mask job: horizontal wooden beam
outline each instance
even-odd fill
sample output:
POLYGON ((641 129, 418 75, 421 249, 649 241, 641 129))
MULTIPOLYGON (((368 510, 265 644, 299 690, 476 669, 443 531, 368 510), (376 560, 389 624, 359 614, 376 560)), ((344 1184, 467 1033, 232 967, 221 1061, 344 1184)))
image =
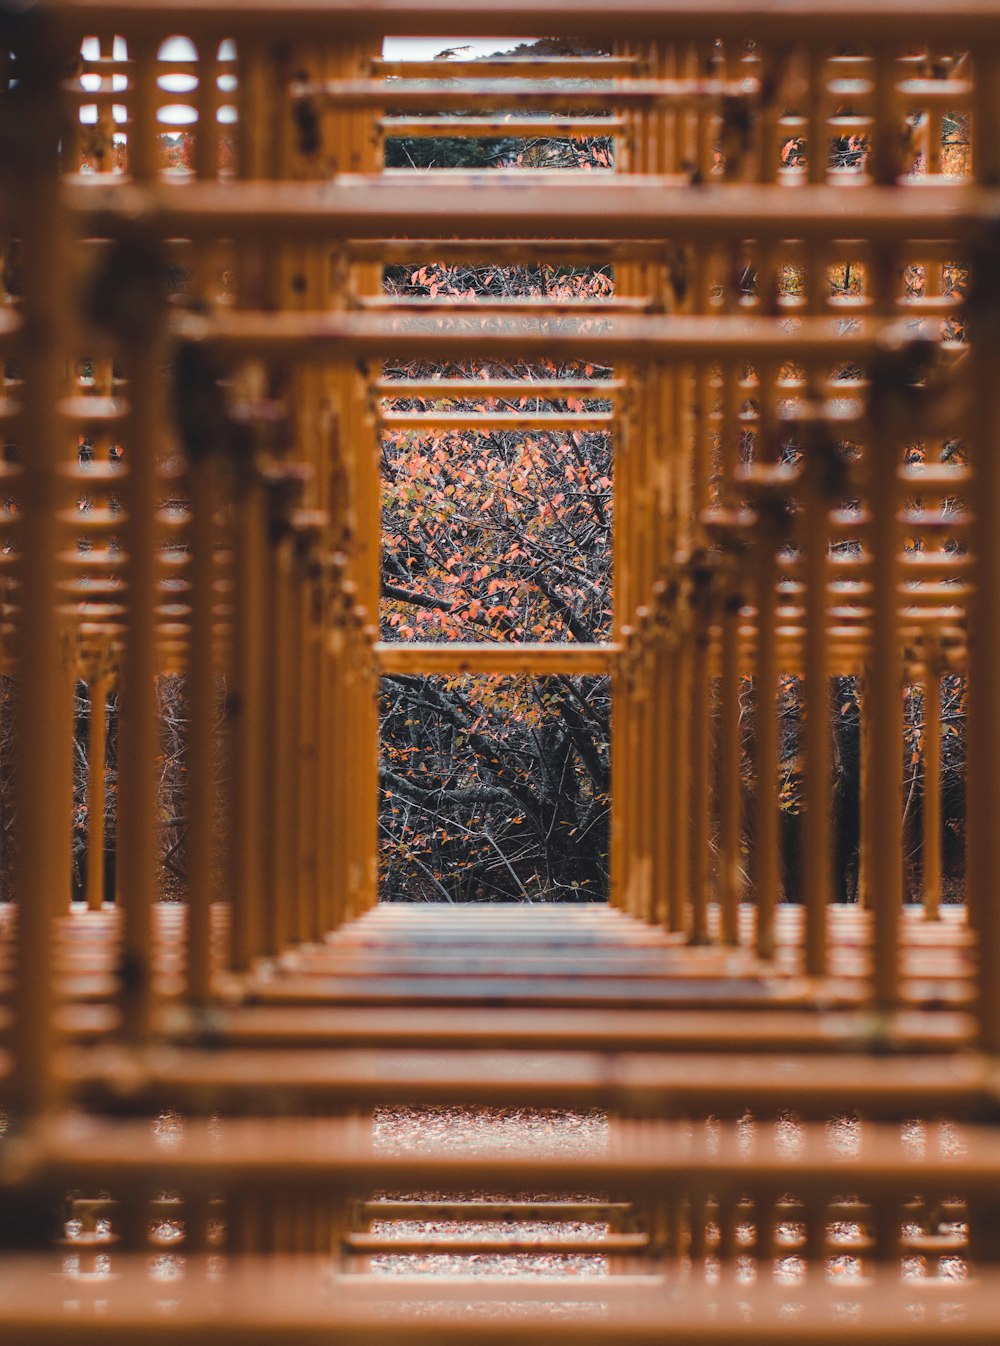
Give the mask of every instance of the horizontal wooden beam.
POLYGON ((376 1198, 365 1203, 360 1214, 363 1220, 395 1220, 419 1218, 426 1220, 472 1220, 485 1223, 502 1223, 510 1220, 595 1221, 605 1222, 626 1216, 631 1208, 627 1203, 574 1201, 568 1200, 548 1202, 542 1201, 500 1202, 471 1199, 450 1202, 429 1200, 376 1198))
POLYGON ((378 122, 377 129, 386 138, 447 138, 474 139, 489 138, 514 139, 589 137, 622 135, 626 130, 626 122, 620 117, 599 118, 550 116, 507 118, 497 115, 481 117, 387 117, 378 122))
POLYGON ((982 187, 921 185, 918 180, 897 185, 811 186, 807 192, 790 185, 714 184, 692 191, 687 179, 615 175, 611 192, 607 176, 559 171, 471 173, 458 171, 444 175, 408 172, 384 176, 342 174, 330 182, 159 183, 141 187, 127 181, 77 177, 65 185, 63 198, 78 216, 81 228, 102 234, 147 228, 168 236, 233 238, 268 235, 319 235, 328 239, 397 236, 404 231, 418 237, 494 238, 497 234, 560 234, 573 239, 685 239, 698 242, 837 238, 891 242, 902 247, 905 240, 968 239, 1000 209, 1000 192, 982 187))
MULTIPOLYGON (((523 238, 476 238, 350 239, 344 245, 351 262, 374 262, 384 266, 408 266, 429 263, 466 264, 490 269, 503 265, 523 265, 536 268, 542 265, 575 266, 592 268, 611 267, 625 260, 644 260, 655 264, 663 261, 663 250, 661 241, 644 239, 617 239, 540 238, 527 236, 523 238)), ((386 170, 385 179, 392 180, 396 170, 386 170)), ((402 176, 410 170, 399 170, 402 176)))
POLYGON ((210 343, 231 358, 275 357, 328 362, 343 358, 514 359, 568 361, 660 360, 693 363, 732 359, 793 360, 800 364, 861 360, 873 356, 881 339, 897 333, 905 340, 938 335, 931 326, 891 319, 861 318, 849 323, 831 318, 780 319, 732 316, 618 315, 589 317, 513 315, 401 315, 372 312, 240 312, 219 312, 210 317, 179 317, 174 326, 178 336, 210 343))
POLYGON ((610 431, 615 427, 617 418, 614 414, 601 412, 473 412, 428 410, 421 412, 380 412, 377 420, 383 429, 418 431, 436 430, 484 432, 502 430, 523 433, 533 432, 585 430, 610 431))
MULTIPOLYGON (((476 109, 510 110, 524 107, 557 109, 560 113, 577 110, 593 112, 595 108, 665 109, 715 103, 727 96, 752 95, 758 93, 758 82, 751 78, 725 81, 716 79, 614 80, 606 78, 583 84, 564 85, 537 81, 513 83, 508 79, 467 78, 458 84, 449 67, 449 78, 443 80, 440 62, 433 80, 418 81, 414 75, 390 82, 374 80, 336 80, 294 84, 292 96, 311 97, 337 107, 391 109, 393 113, 476 109)), ((603 119, 592 116, 588 122, 600 123, 603 119)), ((521 121, 512 123, 520 129, 521 121)))
POLYGON ((651 307, 649 299, 633 297, 613 297, 590 299, 557 299, 486 295, 470 298, 437 294, 409 296, 379 295, 361 299, 356 304, 357 311, 380 312, 404 315, 416 313, 478 314, 527 312, 553 316, 606 315, 647 312, 651 307))
POLYGON ((372 385, 373 392, 383 399, 437 398, 466 400, 497 397, 508 399, 564 400, 568 397, 600 399, 610 399, 624 390, 625 382, 615 379, 599 380, 571 379, 508 379, 489 377, 485 379, 433 378, 379 378, 372 385))
MULTIPOLYGON (((624 261, 637 260, 660 265, 665 258, 661 239, 651 238, 587 238, 574 235, 561 238, 532 237, 528 234, 517 238, 372 238, 348 240, 345 244, 350 261, 376 262, 384 266, 411 266, 430 263, 467 264, 488 269, 502 265, 614 267, 624 261)), ((943 237, 935 239, 899 238, 894 242, 900 264, 953 263, 961 249, 953 238, 943 237)), ((825 238, 823 245, 829 265, 853 263, 865 254, 868 244, 856 238, 825 238)), ((802 246, 801 242, 786 238, 780 245, 793 258, 794 251, 802 246)), ((386 170, 385 178, 392 181, 396 174, 404 180, 412 177, 411 170, 386 170)))
MULTIPOLYGON (((0 1168, 0 1190, 18 1189, 30 1173, 42 1190, 59 1191, 67 1187, 117 1187, 143 1178, 154 1191, 161 1186, 207 1192, 303 1193, 368 1196, 373 1190, 432 1191, 447 1195, 483 1190, 514 1194, 530 1190, 558 1194, 590 1193, 625 1198, 705 1196, 723 1189, 768 1200, 792 1192, 816 1203, 851 1193, 870 1201, 906 1201, 916 1188, 928 1199, 966 1194, 990 1203, 1000 1199, 1000 1135, 994 1127, 970 1124, 962 1128, 963 1151, 957 1154, 928 1153, 917 1166, 897 1123, 867 1122, 856 1151, 849 1158, 838 1152, 824 1121, 802 1123, 794 1152, 783 1152, 770 1134, 748 1149, 734 1124, 726 1125, 711 1146, 684 1122, 651 1121, 632 1135, 628 1148, 577 1154, 536 1150, 524 1152, 484 1145, 471 1152, 422 1147, 416 1151, 378 1151, 355 1118, 262 1118, 189 1119, 176 1143, 165 1147, 146 1119, 118 1121, 71 1114, 21 1138, 18 1148, 0 1168)), ((934 1108, 933 1078, 924 1078, 929 1110, 934 1108)), ((845 1095, 835 1087, 832 1107, 845 1095)))
MULTIPOLYGON (((641 110, 673 110, 714 105, 721 111, 721 99, 760 96, 760 85, 749 62, 744 77, 735 79, 609 79, 607 70, 600 70, 590 83, 558 84, 535 73, 527 60, 510 64, 520 66, 519 79, 489 77, 489 72, 453 74, 451 62, 447 65, 448 77, 442 80, 442 63, 434 63, 431 77, 404 69, 392 80, 343 80, 295 82, 291 96, 323 101, 326 105, 345 108, 390 109, 395 113, 476 109, 509 110, 520 108, 556 109, 563 114, 575 109, 592 113, 595 107, 641 110)), ((967 80, 899 78, 892 87, 900 107, 919 111, 936 102, 952 109, 967 105, 973 94, 973 83, 967 80)), ((855 115, 831 113, 839 131, 867 130, 874 120, 867 112, 855 115)), ((85 87, 78 87, 80 100, 100 97, 85 87)), ((778 119, 779 126, 799 123, 793 114, 778 119)), ((107 89, 105 97, 121 96, 119 90, 107 89)))
POLYGON ((66 1346, 68 1339, 86 1346, 176 1346, 196 1340, 200 1346, 300 1346, 329 1340, 360 1346, 510 1346, 510 1342, 530 1342, 539 1346, 650 1346, 703 1346, 707 1343, 738 1342, 743 1346, 838 1346, 876 1342, 883 1346, 974 1346, 994 1342, 1000 1271, 980 1264, 968 1279, 930 1274, 902 1279, 897 1263, 865 1269, 865 1276, 816 1278, 806 1294, 799 1279, 783 1285, 763 1276, 750 1283, 735 1282, 724 1269, 719 1285, 697 1276, 537 1277, 463 1277, 336 1274, 328 1249, 323 1255, 227 1253, 225 1259, 185 1251, 183 1275, 170 1282, 168 1309, 151 1301, 158 1285, 150 1276, 150 1253, 114 1254, 112 1276, 63 1276, 58 1254, 9 1255, 0 1312, 0 1329, 7 1340, 32 1346, 66 1346))
POLYGON ((270 0, 178 0, 165 15, 161 0, 50 0, 48 8, 62 27, 77 33, 112 31, 161 39, 175 32, 219 38, 236 34, 243 40, 256 36, 286 40, 291 31, 302 41, 396 34, 530 37, 536 33, 582 37, 720 37, 737 41, 746 36, 786 43, 792 31, 801 43, 815 38, 830 42, 837 33, 849 31, 859 39, 892 38, 906 46, 917 33, 922 41, 948 44, 959 31, 965 44, 1000 37, 1000 11, 993 0, 962 0, 944 7, 936 0, 907 0, 873 7, 869 0, 681 0, 626 0, 609 8, 604 0, 506 0, 483 8, 470 7, 466 0, 382 0, 377 4, 358 5, 355 0, 292 0, 278 9, 270 0))
POLYGON ((370 64, 372 75, 399 78, 441 80, 445 69, 449 78, 468 78, 479 80, 501 76, 507 81, 518 78, 535 80, 543 78, 602 79, 638 76, 642 73, 643 63, 636 58, 603 56, 591 57, 544 57, 531 55, 526 57, 500 56, 478 60, 449 60, 446 67, 438 60, 406 60, 374 59, 370 64))
MULTIPOLYGON (((711 1115, 733 1121, 750 1109, 762 1123, 791 1108, 802 1120, 825 1121, 845 1098, 870 1121, 898 1121, 938 1108, 954 1120, 986 1120, 995 1112, 998 1091, 987 1061, 979 1054, 890 1055, 881 1059, 845 1051, 783 1056, 783 1070, 776 1075, 761 1054, 732 1050, 676 1053, 532 1050, 527 1069, 523 1050, 453 1049, 448 1051, 412 1049, 253 1049, 215 1046, 201 1049, 177 1048, 125 1061, 104 1047, 73 1049, 60 1060, 62 1082, 90 1107, 132 1117, 170 1105, 202 1118, 218 1109, 237 1116, 313 1114, 332 1107, 451 1106, 609 1109, 625 1116, 711 1115)), ((427 1010, 415 1002, 409 1011, 418 1022, 427 1010)))
POLYGON ((378 643, 375 648, 379 671, 383 674, 404 673, 425 675, 442 674, 523 674, 542 676, 559 674, 576 675, 602 675, 611 671, 621 647, 613 644, 551 643, 510 644, 506 643, 400 643, 378 643))

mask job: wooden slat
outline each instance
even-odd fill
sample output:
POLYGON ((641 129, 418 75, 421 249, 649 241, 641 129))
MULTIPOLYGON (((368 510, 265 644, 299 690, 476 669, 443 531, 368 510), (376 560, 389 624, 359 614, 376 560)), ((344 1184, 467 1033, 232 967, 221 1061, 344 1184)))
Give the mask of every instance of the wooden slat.
MULTIPOLYGON (((414 36, 509 35, 518 37, 537 32, 575 36, 634 37, 653 35, 715 38, 725 31, 784 41, 790 23, 797 23, 800 40, 823 37, 847 24, 860 38, 893 37, 903 41, 917 29, 926 40, 945 44, 958 28, 967 39, 1000 37, 1000 19, 991 0, 964 0, 944 14, 933 0, 913 0, 910 5, 884 4, 876 6, 857 0, 838 5, 831 0, 783 0, 749 11, 735 0, 673 0, 665 7, 660 0, 630 0, 611 11, 597 0, 505 0, 486 11, 469 10, 460 0, 424 0, 417 6, 402 0, 385 0, 376 7, 359 8, 349 0, 296 0, 278 12, 265 0, 181 0, 174 25, 190 33, 227 31, 238 13, 246 33, 281 38, 291 27, 305 36, 337 40, 349 35, 406 33, 414 36)), ((102 16, 117 29, 162 36, 161 0, 110 0, 106 7, 94 0, 60 0, 60 12, 76 31, 98 32, 102 16)))
MULTIPOLYGON (((847 325, 837 319, 803 318, 790 328, 785 320, 761 318, 684 316, 534 317, 523 313, 517 316, 401 316, 368 312, 339 314, 242 312, 238 315, 219 314, 210 319, 178 320, 177 335, 210 344, 233 359, 267 355, 322 360, 351 355, 363 358, 495 359, 502 358, 569 360, 663 360, 704 362, 745 358, 752 352, 760 358, 812 361, 858 360, 870 357, 880 340, 898 332, 892 320, 858 319, 847 325)), ((921 332, 915 323, 906 323, 906 335, 914 340, 921 332)))
MULTIPOLYGON (((145 1060, 122 1060, 111 1048, 67 1054, 61 1071, 76 1095, 98 1110, 141 1112, 172 1106, 201 1115, 211 1112, 270 1114, 335 1107, 424 1106, 608 1109, 623 1116, 711 1115, 735 1120, 748 1112, 759 1118, 779 1117, 789 1110, 804 1118, 822 1120, 842 1109, 856 1110, 870 1120, 932 1115, 974 1120, 991 1117, 1000 1098, 987 1061, 971 1053, 950 1058, 914 1054, 873 1059, 849 1052, 785 1056, 776 1071, 764 1055, 739 1051, 737 1037, 731 1051, 704 1051, 697 1055, 629 1051, 625 1042, 619 1050, 557 1052, 537 1040, 530 1052, 492 1045, 477 1049, 370 1048, 253 1050, 247 1048, 151 1051, 145 1060)), ((416 1023, 426 1022, 426 1010, 416 1005, 410 1011, 416 1023)))
MULTIPOLYGON (((422 80, 406 73, 390 82, 362 80, 308 81, 293 85, 293 97, 317 99, 334 106, 380 110, 390 108, 393 116, 383 118, 382 127, 392 126, 395 114, 422 112, 426 110, 461 112, 475 105, 476 109, 551 108, 562 114, 570 111, 591 112, 597 107, 619 109, 665 109, 717 102, 727 96, 753 96, 759 92, 756 80, 633 79, 626 81, 600 78, 560 86, 537 78, 512 84, 509 80, 465 75, 458 84, 454 75, 442 80, 440 64, 433 79, 422 80)), ((606 119, 591 115, 586 124, 596 126, 606 119)), ((528 126, 519 119, 512 124, 520 130, 528 126)))
POLYGON ((425 1237, 369 1234, 351 1234, 344 1239, 344 1247, 349 1252, 366 1255, 469 1256, 493 1255, 600 1256, 643 1253, 649 1250, 649 1237, 642 1234, 606 1234, 599 1237, 543 1235, 532 1237, 486 1237, 429 1235, 425 1237))
POLYGON ((480 399, 486 397, 501 397, 507 399, 563 400, 567 397, 612 399, 626 388, 623 380, 546 379, 530 380, 513 378, 507 379, 488 377, 484 379, 438 378, 424 379, 381 378, 372 383, 372 391, 383 398, 405 398, 480 399))
POLYGON ((82 178, 64 187, 64 199, 84 226, 100 234, 143 218, 166 234, 186 237, 309 236, 352 238, 398 236, 402 223, 414 237, 491 238, 499 234, 562 234, 574 239, 686 238, 691 240, 792 239, 974 239, 980 222, 997 210, 997 190, 970 186, 814 186, 806 193, 782 185, 706 185, 694 194, 683 180, 635 176, 616 178, 612 194, 597 176, 568 172, 511 173, 469 176, 450 171, 445 179, 415 172, 376 178, 343 174, 331 183, 197 183, 146 186, 82 178))
POLYGON ((540 644, 506 642, 473 644, 461 642, 423 643, 383 643, 376 644, 375 653, 381 674, 406 673, 434 674, 483 673, 530 674, 534 676, 561 674, 588 675, 610 673, 621 647, 611 644, 590 645, 567 642, 540 644))
POLYGON ((12 1258, 0 1295, 0 1322, 9 1338, 33 1346, 66 1346, 67 1318, 80 1345, 134 1342, 139 1334, 151 1346, 170 1346, 195 1339, 208 1346, 245 1342, 249 1346, 302 1346, 332 1337, 361 1346, 380 1346, 389 1337, 405 1346, 498 1346, 510 1342, 513 1328, 527 1340, 561 1346, 661 1346, 666 1331, 677 1346, 702 1346, 706 1341, 737 1340, 752 1346, 798 1346, 803 1340, 821 1346, 876 1340, 890 1346, 937 1346, 943 1338, 965 1346, 988 1346, 994 1333, 998 1274, 986 1271, 965 1282, 935 1277, 902 1281, 892 1268, 855 1282, 841 1278, 811 1286, 807 1296, 800 1285, 736 1284, 729 1275, 710 1287, 700 1277, 677 1283, 632 1276, 567 1283, 546 1278, 518 1282, 515 1297, 508 1277, 480 1280, 412 1277, 330 1277, 328 1258, 279 1254, 272 1257, 241 1255, 209 1275, 210 1258, 186 1255, 184 1277, 170 1281, 170 1312, 151 1313, 147 1303, 153 1287, 162 1301, 163 1286, 150 1278, 146 1257, 116 1255, 117 1276, 99 1282, 57 1277, 58 1263, 50 1256, 12 1258))
POLYGON ((555 1194, 587 1192, 616 1199, 713 1195, 717 1191, 775 1199, 790 1190, 813 1202, 836 1199, 847 1190, 870 1202, 905 1202, 916 1190, 927 1200, 964 1195, 981 1208, 1000 1199, 1000 1136, 989 1126, 960 1125, 948 1150, 928 1144, 918 1161, 896 1124, 864 1124, 849 1154, 824 1123, 802 1123, 791 1144, 773 1127, 760 1126, 752 1145, 732 1123, 714 1131, 674 1122, 643 1123, 629 1130, 626 1143, 580 1154, 484 1145, 468 1150, 425 1147, 417 1151, 384 1152, 374 1148, 369 1128, 356 1120, 234 1118, 190 1121, 165 1145, 146 1121, 113 1121, 77 1115, 53 1120, 21 1141, 15 1161, 0 1165, 0 1188, 22 1182, 26 1172, 51 1190, 93 1184, 111 1187, 139 1179, 189 1191, 283 1193, 295 1191, 364 1196, 374 1191, 430 1190, 446 1195, 480 1190, 510 1194, 533 1190, 555 1194))
MULTIPOLYGON (((446 67, 449 78, 477 79, 502 77, 506 79, 579 78, 600 79, 637 76, 642 73, 642 62, 634 58, 605 56, 589 57, 572 56, 560 57, 556 56, 542 57, 532 54, 525 57, 499 55, 475 60, 449 59, 446 67)), ((370 64, 373 75, 396 78, 441 80, 445 68, 439 60, 405 60, 373 59, 370 64)))
POLYGON ((503 138, 524 139, 620 136, 626 131, 626 122, 620 117, 547 116, 543 114, 536 117, 495 116, 491 117, 456 116, 446 117, 385 117, 378 122, 378 130, 386 139, 423 137, 471 139, 482 138, 503 138))

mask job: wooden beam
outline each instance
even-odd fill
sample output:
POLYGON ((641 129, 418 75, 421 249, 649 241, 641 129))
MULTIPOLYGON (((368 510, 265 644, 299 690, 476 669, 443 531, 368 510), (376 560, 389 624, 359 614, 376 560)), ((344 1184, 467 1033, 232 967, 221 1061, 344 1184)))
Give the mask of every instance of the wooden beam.
POLYGON ((443 643, 378 643, 374 649, 381 674, 405 673, 427 675, 437 674, 486 673, 526 674, 537 676, 564 674, 577 676, 608 674, 622 649, 615 644, 537 643, 510 644, 501 642, 476 644, 447 642, 443 643))
POLYGON ((851 239, 855 240, 968 239, 1000 209, 1000 193, 991 187, 920 185, 918 180, 895 186, 854 185, 850 189, 819 184, 804 192, 788 185, 710 184, 692 193, 687 179, 615 175, 611 192, 608 177, 569 170, 532 172, 512 171, 473 175, 459 171, 442 176, 410 172, 383 176, 343 174, 331 182, 210 182, 154 183, 141 187, 130 181, 77 178, 64 185, 63 200, 80 218, 81 227, 97 234, 152 228, 169 237, 323 236, 355 239, 399 235, 401 228, 417 237, 493 238, 498 234, 561 234, 571 239, 685 239, 695 242, 753 239, 851 239))
MULTIPOLYGON (((993 0, 962 0, 943 9, 936 0, 914 0, 878 5, 863 0, 760 0, 750 7, 736 0, 626 0, 610 9, 602 0, 507 0, 483 9, 470 8, 465 0, 426 0, 418 5, 402 0, 384 0, 377 5, 358 6, 354 0, 295 0, 277 10, 269 0, 177 0, 168 26, 196 37, 207 32, 222 38, 238 22, 241 37, 284 39, 294 31, 304 40, 323 39, 337 41, 350 37, 403 33, 415 36, 526 36, 532 33, 622 39, 647 37, 716 38, 722 34, 786 42, 791 29, 802 42, 849 30, 860 39, 895 38, 904 42, 919 32, 923 41, 948 44, 958 30, 968 43, 1000 37, 1000 14, 993 0)), ((161 0, 58 0, 50 6, 60 24, 77 32, 113 31, 162 38, 165 27, 161 0)))

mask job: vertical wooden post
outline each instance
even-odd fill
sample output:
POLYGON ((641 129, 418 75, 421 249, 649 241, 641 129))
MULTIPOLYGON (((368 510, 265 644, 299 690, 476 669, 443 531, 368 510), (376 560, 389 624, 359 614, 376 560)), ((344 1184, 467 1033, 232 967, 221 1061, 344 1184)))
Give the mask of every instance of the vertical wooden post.
POLYGON ((925 644, 923 692, 923 746, 922 863, 922 893, 924 917, 935 921, 940 916, 942 844, 941 754, 942 745, 940 655, 939 641, 932 635, 925 644))
POLYGON ((90 911, 101 911, 105 899, 105 833, 107 750, 107 705, 110 676, 103 667, 92 675, 88 682, 89 702, 88 732, 87 827, 87 904, 90 911))
POLYGON ((192 527, 191 590, 191 650, 188 663, 189 726, 188 731, 187 928, 187 995, 193 1006, 205 1006, 211 999, 212 969, 212 917, 216 863, 216 789, 215 785, 217 693, 215 654, 215 557, 216 463, 208 453, 190 462, 188 475, 192 527))
POLYGON ((755 749, 754 886, 757 911, 757 953, 761 958, 770 959, 774 956, 774 920, 779 884, 778 720, 776 703, 778 675, 776 640, 776 539, 772 512, 777 505, 767 502, 762 505, 758 518, 757 543, 757 644, 755 678, 755 749))
MULTIPOLYGON (((631 808, 633 760, 635 737, 633 697, 634 657, 630 603, 633 597, 631 541, 626 523, 631 501, 631 483, 634 475, 635 429, 635 403, 631 398, 620 422, 614 469, 615 509, 612 522, 613 623, 614 638, 622 644, 623 651, 611 678, 611 754, 610 894, 613 905, 627 911, 633 895, 634 857, 632 843, 633 817, 631 808)), ((629 271, 616 278, 619 286, 628 286, 629 271)))
MULTIPOLYGON (((651 882, 655 907, 654 919, 671 931, 676 928, 677 901, 674 892, 670 840, 674 790, 676 783, 673 773, 673 738, 678 711, 674 698, 672 645, 674 637, 671 631, 673 584, 672 567, 674 547, 673 495, 672 388, 668 367, 660 361, 649 364, 653 506, 651 524, 654 547, 651 595, 653 600, 651 689, 652 701, 652 851, 651 882)), ((657 286, 657 300, 665 308, 671 299, 668 270, 661 265, 657 286)), ((664 154, 665 119, 662 114, 658 120, 658 154, 664 154)))
POLYGON ((723 414, 720 504, 722 509, 720 541, 723 548, 720 571, 723 585, 719 685, 719 897, 721 913, 721 939, 732 946, 739 943, 739 906, 742 889, 741 840, 740 713, 741 670, 740 665, 740 615, 743 603, 739 557, 741 515, 736 511, 735 476, 739 462, 740 440, 738 370, 730 364, 722 369, 724 409, 723 414))
MULTIPOLYGON (((1000 459, 996 392, 1000 385, 1000 247, 994 233, 976 261, 978 301, 972 340, 970 386, 976 391, 971 421, 971 454, 975 475, 976 522, 973 536, 977 581, 970 619, 969 648, 967 893, 979 943, 978 1009, 980 1046, 987 1051, 1000 1053, 1000 869, 995 858, 1000 826, 1000 792, 996 787, 996 766, 1000 749, 1000 688, 997 681, 1000 656, 1000 459)), ((973 149, 977 180, 984 185, 1000 184, 1000 53, 992 46, 976 55, 976 89, 973 119, 973 149)))
POLYGON ((19 482, 19 616, 14 634, 18 692, 15 750, 16 863, 13 886, 17 902, 15 1022, 12 1029, 13 1071, 10 1096, 23 1119, 41 1114, 55 1102, 53 1000, 53 919, 57 902, 67 900, 58 887, 69 842, 68 801, 59 794, 59 762, 72 725, 68 724, 57 588, 64 531, 59 519, 60 483, 58 472, 65 442, 56 407, 63 388, 66 332, 52 320, 64 303, 68 241, 58 197, 57 146, 60 133, 58 63, 53 54, 53 36, 39 11, 27 14, 18 49, 18 88, 5 94, 10 117, 22 116, 25 142, 19 168, 17 204, 22 221, 24 287, 23 330, 19 353, 23 376, 21 476, 19 482))
MULTIPOLYGON (((128 379, 130 409, 125 434, 127 475, 122 492, 126 517, 122 532, 128 607, 120 688, 119 784, 117 835, 119 893, 123 912, 121 969, 123 1026, 127 1038, 141 1043, 150 1033, 153 1004, 152 953, 152 912, 158 888, 158 787, 156 765, 159 746, 155 597, 158 574, 158 452, 165 422, 163 368, 166 364, 158 252, 151 247, 136 255, 137 277, 132 296, 134 324, 116 333, 122 344, 122 365, 128 379)), ((159 144, 155 104, 157 66, 155 45, 147 39, 137 39, 133 49, 133 95, 129 136, 129 171, 138 182, 150 182, 158 175, 159 144)))
POLYGON ((329 729, 322 750, 331 757, 330 802, 326 826, 331 833, 330 866, 327 880, 331 894, 330 927, 335 929, 346 917, 350 861, 347 835, 348 803, 351 787, 347 774, 349 763, 349 726, 350 704, 349 672, 348 597, 344 592, 346 562, 342 553, 336 553, 331 568, 331 591, 330 633, 328 638, 330 691, 329 729))
POLYGON ((902 913, 902 790, 903 716, 898 606, 899 556, 902 538, 896 515, 896 473, 900 457, 892 387, 873 390, 869 488, 872 519, 872 578, 871 661, 868 692, 871 754, 868 783, 871 799, 871 886, 874 915, 874 961, 873 996, 876 1009, 888 1012, 897 1007, 899 991, 899 929, 902 913))
POLYGON ((808 445, 804 481, 805 499, 803 522, 805 597, 805 723, 804 730, 805 818, 803 873, 803 897, 806 921, 805 970, 809 977, 823 977, 827 971, 826 927, 830 890, 831 859, 830 840, 830 778, 831 774, 828 670, 827 657, 827 557, 828 547, 827 502, 822 485, 827 464, 819 457, 833 451, 819 432, 808 445))
POLYGON ((237 467, 236 521, 234 541, 234 666, 232 746, 233 796, 232 800, 234 888, 231 935, 231 953, 234 971, 247 972, 264 948, 265 874, 265 839, 268 829, 264 806, 265 728, 265 627, 263 607, 265 594, 266 528, 263 486, 248 447, 237 467))
POLYGON ((690 708, 691 730, 690 802, 691 820, 688 883, 692 913, 690 940, 692 944, 709 943, 708 908, 710 875, 708 826, 709 811, 710 708, 708 663, 713 580, 712 570, 706 554, 692 560, 693 597, 693 659, 690 671, 690 708))
POLYGON ((291 895, 294 891, 294 840, 297 802, 294 775, 296 736, 297 613, 292 575, 292 538, 286 531, 272 553, 272 579, 274 599, 272 634, 273 641, 270 716, 271 828, 273 832, 272 855, 273 866, 268 896, 269 954, 278 955, 289 946, 293 935, 291 895))
POLYGON ((871 726, 868 690, 870 686, 870 666, 866 666, 859 676, 860 723, 859 804, 859 832, 857 900, 860 907, 869 909, 873 906, 871 890, 870 867, 870 853, 873 835, 871 814, 872 808, 871 773, 871 726))

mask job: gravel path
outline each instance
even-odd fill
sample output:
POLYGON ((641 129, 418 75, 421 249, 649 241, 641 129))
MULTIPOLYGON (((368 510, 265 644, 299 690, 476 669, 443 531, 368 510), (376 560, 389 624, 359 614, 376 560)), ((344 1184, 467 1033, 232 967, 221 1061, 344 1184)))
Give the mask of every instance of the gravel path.
MULTIPOLYGON (((374 1141, 377 1148, 412 1153, 432 1149, 469 1153, 485 1148, 556 1155, 606 1151, 610 1139, 606 1113, 519 1109, 436 1108, 381 1108, 374 1115, 374 1141)), ((371 1258, 372 1271, 389 1275, 600 1277, 609 1275, 608 1259, 604 1254, 478 1253, 467 1255, 379 1255, 371 1258)), ((599 1240, 609 1229, 605 1222, 511 1221, 491 1222, 374 1220, 371 1232, 390 1239, 435 1234, 453 1239, 511 1238, 520 1240, 552 1236, 599 1240)), ((929 1150, 951 1155, 962 1150, 961 1132, 947 1122, 934 1125, 912 1122, 902 1125, 902 1140, 916 1160, 929 1150)), ((962 1280, 969 1274, 965 1257, 952 1255, 939 1258, 904 1257, 901 1268, 904 1279, 936 1272, 947 1279, 962 1280)), ((859 1121, 851 1117, 839 1117, 827 1124, 834 1149, 846 1158, 856 1153, 861 1142, 859 1121)), ((862 1260, 851 1249, 827 1258, 827 1275, 849 1283, 863 1276, 862 1260)), ((801 1146, 801 1127, 793 1116, 784 1116, 774 1126, 774 1142, 779 1152, 792 1158, 801 1146)), ((772 1268, 778 1284, 797 1284, 805 1277, 805 1261, 796 1254, 778 1255, 772 1268)), ((737 1280, 752 1284, 762 1272, 754 1256, 743 1253, 736 1257, 737 1280)), ((736 1124, 742 1147, 753 1149, 760 1124, 746 1118, 736 1124)), ((832 1224, 831 1232, 844 1241, 860 1238, 862 1229, 849 1221, 832 1224)), ((787 1220, 778 1227, 779 1241, 804 1234, 804 1227, 787 1220)), ((441 1193, 382 1193, 395 1199, 441 1200, 441 1193)), ((755 1230, 748 1224, 737 1231, 738 1243, 752 1249, 755 1230)), ((707 1284, 717 1280, 719 1268, 716 1257, 706 1259, 707 1284)), ((468 1192, 467 1199, 504 1201, 502 1197, 487 1192, 468 1192)), ((964 1232, 963 1224, 941 1226, 940 1232, 964 1232)), ((710 1148, 719 1123, 708 1123, 710 1148)), ((583 1192, 572 1199, 588 1200, 583 1192)))
MULTIPOLYGON (((469 1109, 437 1107, 433 1108, 383 1108, 375 1112, 373 1127, 375 1146, 381 1149, 412 1153, 431 1148, 468 1153, 487 1147, 517 1152, 575 1154, 606 1149, 609 1127, 605 1113, 518 1109, 469 1109)), ((371 1260, 372 1271, 388 1275, 599 1277, 608 1275, 608 1258, 602 1254, 552 1254, 542 1252, 526 1254, 478 1253, 466 1256, 446 1254, 422 1255, 375 1255, 371 1260)), ((372 1233, 397 1238, 434 1234, 454 1239, 515 1238, 519 1240, 552 1236, 600 1239, 607 1230, 606 1223, 510 1221, 491 1223, 474 1222, 381 1220, 372 1222, 372 1233)), ((437 1194, 425 1192, 417 1194, 390 1194, 395 1198, 436 1199, 437 1194)), ((491 1199, 492 1194, 479 1192, 465 1194, 471 1199, 491 1199)))

